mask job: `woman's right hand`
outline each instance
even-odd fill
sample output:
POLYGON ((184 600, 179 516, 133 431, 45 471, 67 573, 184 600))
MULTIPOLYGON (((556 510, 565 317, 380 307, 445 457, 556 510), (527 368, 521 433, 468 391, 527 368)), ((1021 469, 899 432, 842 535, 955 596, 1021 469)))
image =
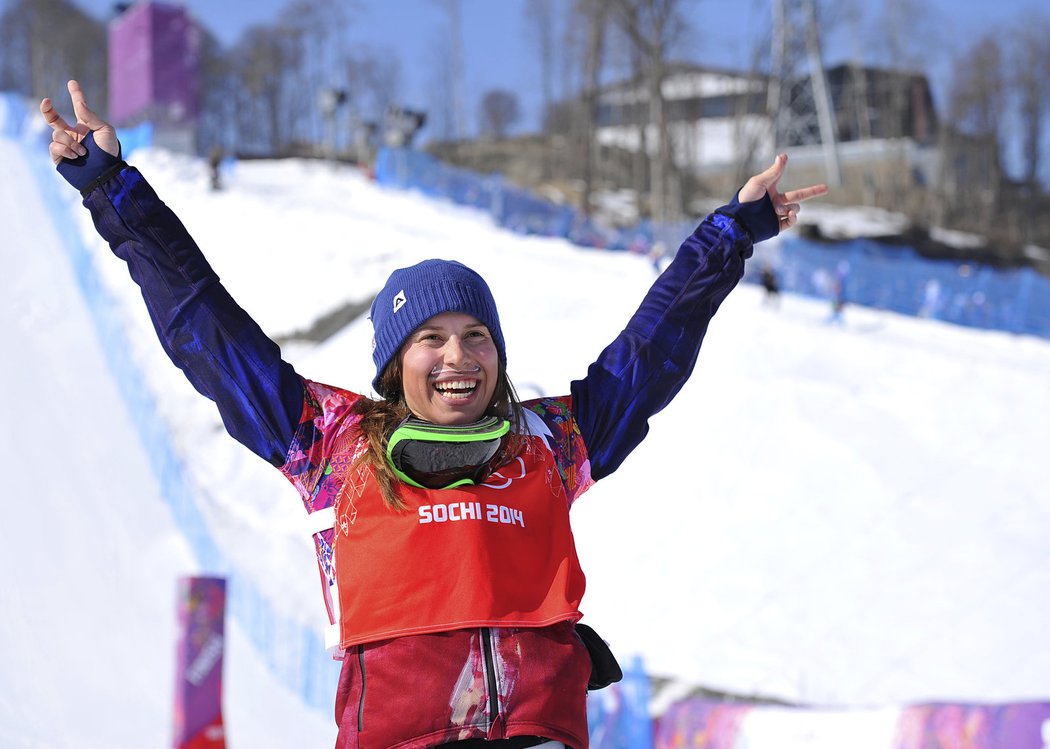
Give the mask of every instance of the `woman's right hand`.
POLYGON ((775 157, 773 165, 766 170, 751 177, 739 191, 737 199, 741 203, 759 200, 765 195, 769 195, 778 218, 780 231, 793 227, 797 223, 800 202, 827 194, 829 188, 824 183, 782 193, 778 189, 778 183, 785 170, 788 159, 786 154, 782 153, 775 157))
POLYGON ((93 132, 95 142, 99 148, 112 156, 118 157, 120 149, 115 128, 103 120, 90 109, 77 81, 72 79, 66 84, 71 97, 76 123, 73 127, 57 112, 49 98, 42 99, 39 110, 45 121, 52 129, 52 140, 49 150, 53 163, 57 165, 64 159, 75 159, 86 154, 86 150, 81 143, 88 134, 93 132))

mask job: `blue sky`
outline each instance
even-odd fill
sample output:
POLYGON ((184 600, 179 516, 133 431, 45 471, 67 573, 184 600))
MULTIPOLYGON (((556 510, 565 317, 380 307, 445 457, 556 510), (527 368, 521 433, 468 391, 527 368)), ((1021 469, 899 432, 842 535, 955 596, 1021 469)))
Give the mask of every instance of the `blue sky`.
MULTIPOLYGON (((538 122, 540 93, 537 54, 524 21, 525 0, 461 0, 465 53, 465 69, 470 121, 476 120, 477 103, 485 90, 504 88, 517 93, 526 113, 520 129, 533 130, 538 122)), ((442 0, 357 0, 353 17, 353 43, 377 53, 401 57, 402 83, 407 106, 426 109, 437 45, 446 26, 442 0)), ((998 0, 992 13, 989 2, 970 0, 919 0, 922 16, 915 21, 929 43, 923 52, 937 95, 942 98, 953 57, 990 27, 1023 22, 1026 13, 1048 13, 1045 0, 998 0)), ((693 0, 689 4, 692 30, 678 57, 703 63, 741 69, 748 69, 751 56, 768 30, 772 0, 693 0)), ((232 43, 247 25, 272 21, 288 0, 257 0, 247 3, 224 0, 183 0, 183 4, 224 43, 232 43)), ((859 55, 869 60, 879 54, 879 34, 873 31, 878 13, 887 3, 842 0, 828 5, 841 13, 852 4, 861 9, 861 25, 840 24, 843 31, 825 42, 825 56, 831 63, 859 55)), ((113 6, 112 0, 74 0, 95 16, 105 18, 113 6)))

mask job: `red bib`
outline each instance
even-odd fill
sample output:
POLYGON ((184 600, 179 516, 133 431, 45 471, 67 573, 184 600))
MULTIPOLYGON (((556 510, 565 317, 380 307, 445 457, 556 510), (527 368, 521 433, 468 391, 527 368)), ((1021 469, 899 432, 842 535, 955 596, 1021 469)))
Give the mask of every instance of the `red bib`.
POLYGON ((421 489, 402 484, 398 488, 409 510, 398 512, 388 508, 371 476, 361 483, 348 481, 337 496, 334 553, 340 615, 340 646, 345 649, 351 645, 402 636, 484 626, 543 626, 565 620, 577 621, 581 616, 578 608, 585 586, 569 523, 568 502, 552 456, 542 438, 532 436, 523 455, 488 478, 484 485, 440 490, 421 489))

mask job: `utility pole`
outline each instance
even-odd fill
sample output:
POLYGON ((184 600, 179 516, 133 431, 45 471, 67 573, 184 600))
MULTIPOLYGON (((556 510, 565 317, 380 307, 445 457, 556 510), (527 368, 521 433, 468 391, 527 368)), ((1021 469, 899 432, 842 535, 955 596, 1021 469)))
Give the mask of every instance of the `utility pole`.
POLYGON ((773 0, 773 21, 771 78, 767 103, 773 125, 774 147, 778 150, 789 146, 822 145, 827 174, 825 179, 831 187, 842 184, 834 116, 824 69, 814 0, 773 0), (808 63, 808 75, 801 71, 803 59, 808 63))

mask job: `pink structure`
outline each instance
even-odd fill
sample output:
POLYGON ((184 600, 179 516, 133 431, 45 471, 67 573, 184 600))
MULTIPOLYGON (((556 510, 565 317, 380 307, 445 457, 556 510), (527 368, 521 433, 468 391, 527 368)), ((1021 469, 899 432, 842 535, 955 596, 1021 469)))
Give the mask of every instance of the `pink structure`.
POLYGON ((137 3, 110 22, 108 30, 109 69, 108 79, 111 120, 119 127, 131 127, 148 121, 158 128, 183 128, 195 124, 199 109, 199 83, 200 31, 184 7, 164 3, 144 0, 137 3))
POLYGON ((223 660, 225 649, 224 619, 225 615, 226 587, 224 578, 194 576, 179 579, 178 616, 179 636, 177 649, 173 749, 226 749, 225 735, 222 712, 223 660))

